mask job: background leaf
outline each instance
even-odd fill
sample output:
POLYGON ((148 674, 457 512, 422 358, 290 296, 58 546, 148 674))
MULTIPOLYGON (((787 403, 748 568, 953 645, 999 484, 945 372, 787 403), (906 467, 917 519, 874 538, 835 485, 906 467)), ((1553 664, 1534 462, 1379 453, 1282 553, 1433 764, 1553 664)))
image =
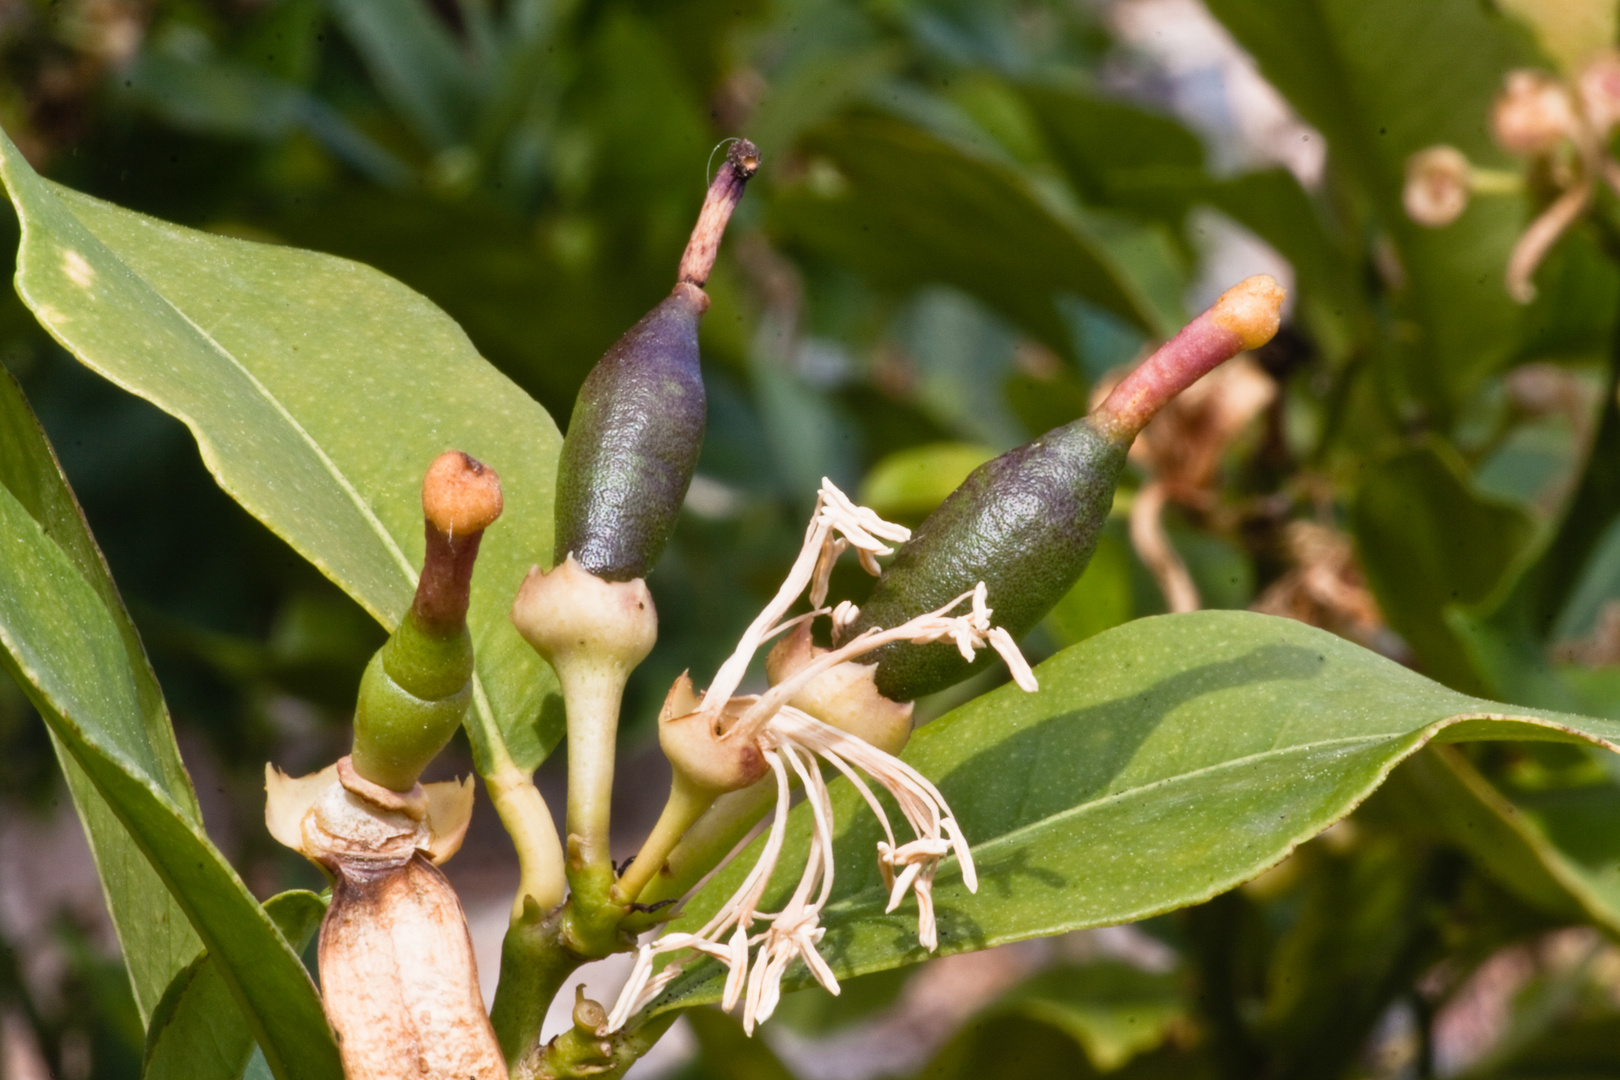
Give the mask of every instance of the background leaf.
POLYGON ((26 689, 36 708, 130 833, 217 962, 219 971, 279 1080, 338 1080, 342 1070, 315 988, 295 953, 203 831, 192 809, 178 803, 166 788, 162 760, 144 728, 141 695, 127 658, 126 643, 106 603, 70 559, 8 490, 0 490, 0 540, 7 554, 0 562, 0 635, 7 671, 26 689))
POLYGON ((833 164, 833 174, 811 172, 809 181, 772 206, 771 225, 795 246, 851 263, 884 287, 903 288, 926 282, 949 283, 980 297, 1059 352, 1071 351, 1070 333, 1055 303, 1060 294, 1076 295, 1136 326, 1162 330, 1151 303, 1102 242, 1074 218, 1059 217, 1015 171, 990 160, 975 158, 923 131, 884 117, 856 116, 817 129, 805 137, 805 149, 833 164))
MULTIPOLYGON (((41 428, 10 373, 0 373, 0 483, 97 593, 116 628, 123 655, 119 662, 134 687, 139 736, 155 766, 154 776, 179 811, 195 825, 201 821, 196 798, 180 758, 164 701, 137 635, 41 428)), ((51 739, 97 863, 109 912, 118 935, 142 1023, 148 1022, 174 975, 195 958, 202 945, 182 912, 133 839, 54 732, 51 739)))
POLYGON ((1485 691, 1464 647, 1444 618, 1446 608, 1481 602, 1502 582, 1535 535, 1530 519, 1517 506, 1482 495, 1473 488, 1466 469, 1445 446, 1434 444, 1396 456, 1380 465, 1364 482, 1354 507, 1353 522, 1362 564, 1385 617, 1413 648, 1424 671, 1450 685, 1485 691))
POLYGON ((1400 203, 1406 159, 1437 142, 1457 146, 1476 164, 1507 167, 1509 160, 1491 144, 1484 119, 1506 69, 1537 64, 1535 52, 1514 25, 1474 0, 1440 0, 1416 5, 1397 0, 1310 0, 1278 6, 1265 0, 1211 0, 1210 9, 1253 56, 1265 76, 1327 140, 1331 165, 1343 170, 1366 195, 1379 222, 1395 243, 1404 279, 1396 314, 1411 323, 1410 343, 1393 349, 1387 359, 1389 375, 1412 396, 1444 417, 1490 372, 1509 358, 1523 329, 1524 310, 1507 298, 1502 281, 1508 254, 1523 223, 1523 207, 1514 200, 1476 199, 1461 219, 1442 230, 1420 228, 1407 217, 1400 203))
MULTIPOLYGON (((1446 689, 1368 651, 1297 622, 1244 612, 1206 612, 1137 620, 1066 650, 1036 669, 1042 688, 1029 696, 1010 685, 981 697, 917 732, 903 757, 937 784, 973 845, 980 890, 970 895, 947 865, 935 886, 941 952, 959 952, 1086 927, 1120 923, 1204 901, 1261 872, 1350 811, 1381 784, 1392 768, 1433 739, 1548 739, 1620 746, 1620 722, 1503 707, 1446 689)), ((873 852, 881 833, 855 793, 842 787, 835 801, 840 829, 834 894, 824 913, 823 953, 841 977, 923 960, 911 903, 889 916, 873 852)), ((731 893, 752 864, 746 852, 695 897, 675 926, 697 925, 731 893)), ((655 1009, 715 1001, 721 985, 707 962, 677 980, 655 1009)), ((808 817, 797 812, 782 866, 803 866, 808 817)), ((782 900, 793 885, 782 873, 766 900, 782 900)))

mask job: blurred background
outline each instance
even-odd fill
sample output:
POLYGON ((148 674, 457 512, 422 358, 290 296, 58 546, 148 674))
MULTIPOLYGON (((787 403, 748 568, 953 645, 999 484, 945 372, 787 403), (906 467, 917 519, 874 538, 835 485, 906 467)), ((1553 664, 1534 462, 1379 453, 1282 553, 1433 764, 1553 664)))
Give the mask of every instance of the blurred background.
MULTIPOLYGON (((1082 414, 1096 391, 1244 275, 1269 271, 1291 291, 1276 341, 1202 383, 1140 440, 1093 567, 1027 643, 1034 660, 1133 618, 1195 607, 1251 608, 1314 622, 1469 694, 1620 717, 1619 206, 1595 170, 1612 128, 1580 97, 1598 147, 1568 137, 1510 154, 1492 138, 1492 109, 1510 71, 1534 68, 1575 96, 1617 42, 1614 0, 424 0, 0 0, 0 122, 41 172, 79 190, 191 227, 369 262, 424 293, 459 321, 481 352, 565 424, 577 386, 601 352, 667 291, 722 139, 746 134, 765 157, 723 248, 702 337, 710 414, 703 456, 674 542, 651 578, 662 638, 632 686, 621 750, 632 781, 615 817, 630 851, 657 812, 663 789, 650 721, 678 671, 711 672, 782 575, 823 475, 888 516, 914 525, 981 461, 1082 414), (1580 202, 1558 222, 1526 303, 1504 284, 1516 245, 1549 205, 1580 202), (1463 158, 1460 174, 1417 175, 1412 155, 1443 143, 1463 158), (1413 203, 1425 178, 1455 204, 1438 216, 1413 203)), ((1620 775, 1611 757, 1559 745, 1425 750, 1354 816, 1251 885, 1186 913, 856 980, 840 999, 802 992, 755 1042, 719 1012, 696 1013, 635 1075, 826 1079, 888 1076, 1569 1077, 1620 1073, 1620 775)), ((51 436, 153 657, 213 835, 260 896, 320 878, 262 829, 263 762, 299 772, 341 754, 359 671, 384 635, 358 608, 215 488, 181 425, 77 366, 8 290, 0 302, 0 361, 20 379, 51 436)), ((0 680, 0 1077, 138 1077, 143 1041, 91 866, 40 722, 11 683, 0 680)), ((449 870, 472 915, 488 982, 516 870, 491 814, 449 870)), ((989 675, 919 707, 924 720, 985 689, 989 675)), ((5 212, 0 253, 9 271, 17 227, 5 212)), ((555 758, 541 772, 552 806, 562 802, 555 758)), ((470 771, 463 746, 442 769, 470 771)))

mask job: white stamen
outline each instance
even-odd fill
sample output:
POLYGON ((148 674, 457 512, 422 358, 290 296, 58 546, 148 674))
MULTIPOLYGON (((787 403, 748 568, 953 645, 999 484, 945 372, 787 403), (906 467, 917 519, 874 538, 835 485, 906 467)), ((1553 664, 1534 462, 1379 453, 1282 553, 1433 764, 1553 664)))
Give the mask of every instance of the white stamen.
POLYGON ((918 899, 918 939, 930 952, 937 947, 937 927, 931 891, 940 860, 954 853, 967 889, 977 891, 976 873, 968 845, 937 788, 912 767, 860 739, 786 704, 799 690, 830 669, 897 640, 925 644, 950 639, 970 663, 979 649, 992 648, 1006 661, 1016 683, 1027 691, 1037 688, 1032 671, 1005 628, 993 626, 984 582, 940 608, 891 629, 871 628, 838 648, 826 651, 762 695, 738 698, 735 693, 756 651, 766 640, 808 619, 828 614, 838 632, 853 624, 860 611, 846 600, 829 611, 823 604, 834 560, 851 547, 871 574, 880 572, 875 557, 893 553, 885 542, 905 542, 910 532, 857 505, 825 479, 802 548, 780 590, 747 630, 699 703, 698 710, 735 716, 722 738, 754 739, 777 780, 776 814, 757 862, 726 903, 695 933, 669 932, 643 946, 608 1023, 615 1031, 674 979, 691 956, 676 959, 654 975, 656 957, 677 951, 714 957, 729 968, 722 999, 725 1009, 744 1002, 743 1025, 748 1032, 772 1014, 780 998, 780 981, 794 959, 803 958, 812 976, 833 994, 840 992, 835 974, 816 948, 825 933, 818 920, 833 888, 833 813, 830 793, 815 759, 825 760, 851 781, 880 823, 886 837, 876 847, 892 913, 910 890, 918 899), (789 769, 800 779, 812 817, 810 847, 797 888, 779 912, 758 910, 784 847, 790 795, 789 769), (889 791, 916 838, 899 844, 885 810, 861 772, 889 791), (808 588, 815 611, 789 619, 783 616, 808 588), (760 933, 749 934, 755 921, 768 924, 760 933), (952 615, 966 602, 968 611, 952 615))

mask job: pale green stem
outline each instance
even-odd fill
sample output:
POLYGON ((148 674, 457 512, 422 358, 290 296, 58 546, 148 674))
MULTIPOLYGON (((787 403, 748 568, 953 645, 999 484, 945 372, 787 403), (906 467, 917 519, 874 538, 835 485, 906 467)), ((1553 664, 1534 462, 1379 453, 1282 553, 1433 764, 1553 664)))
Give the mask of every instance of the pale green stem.
POLYGON ((552 816, 531 777, 503 755, 492 774, 484 777, 486 788, 517 852, 521 881, 513 901, 512 920, 522 917, 526 898, 532 898, 540 911, 549 911, 562 902, 566 891, 563 851, 552 816))
POLYGON ((468 710, 464 724, 488 792, 500 818, 515 847, 520 871, 520 886, 513 906, 513 919, 521 916, 525 896, 533 897, 542 912, 550 910, 562 901, 566 890, 563 853, 553 817, 528 772, 515 765, 508 752, 480 680, 474 676, 474 706, 468 710))
POLYGON ((610 817, 618 720, 623 691, 628 674, 625 664, 611 660, 599 660, 584 651, 554 659, 566 706, 568 755, 567 854, 568 878, 577 896, 584 893, 595 903, 605 899, 613 878, 609 839, 610 817))
POLYGON ((774 779, 768 777, 749 787, 720 796, 709 810, 685 834, 663 861, 665 872, 654 877, 638 899, 646 905, 681 897, 727 856, 758 822, 775 801, 776 787, 774 779))
POLYGON ((627 904, 636 900, 640 892, 665 866, 666 859, 688 831, 716 801, 716 793, 697 789, 678 771, 672 779, 670 795, 660 818, 633 861, 614 887, 612 895, 616 901, 627 904))
POLYGON ((1476 167, 1471 167, 1469 171, 1469 187, 1474 194, 1487 195, 1521 194, 1525 189, 1524 178, 1520 172, 1476 167))

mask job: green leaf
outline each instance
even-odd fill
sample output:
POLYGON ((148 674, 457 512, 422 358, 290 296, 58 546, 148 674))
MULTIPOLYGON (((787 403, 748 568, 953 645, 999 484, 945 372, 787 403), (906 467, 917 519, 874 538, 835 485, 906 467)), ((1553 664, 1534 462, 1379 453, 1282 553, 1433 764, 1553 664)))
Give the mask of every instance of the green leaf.
POLYGON ((1601 784, 1541 793, 1518 803, 1504 795, 1452 747, 1435 747, 1418 754, 1397 774, 1389 792, 1405 810, 1409 827, 1442 836, 1470 854, 1499 884, 1528 903, 1561 918, 1591 921, 1613 933, 1620 933, 1620 840, 1612 826, 1620 809, 1620 786, 1601 784))
POLYGON ((1411 645, 1426 672, 1445 683, 1477 692, 1486 691, 1459 637, 1445 619, 1446 609, 1480 602, 1502 583, 1533 539, 1534 528, 1528 517, 1513 504, 1489 498, 1474 491, 1464 464, 1444 445, 1436 443, 1397 456, 1379 465, 1362 486, 1353 510, 1353 524, 1362 566, 1388 622, 1411 645))
MULTIPOLYGON (((949 862, 935 883, 941 953, 960 952, 1087 927, 1125 922, 1201 902, 1255 876, 1352 810, 1403 760, 1432 740, 1541 739, 1620 747, 1620 722, 1505 707, 1451 691, 1366 650, 1298 622, 1243 612, 1203 612, 1138 620, 1064 651, 1037 669, 1041 690, 1029 695, 1008 684, 918 731, 902 757, 937 784, 973 847, 980 889, 970 894, 949 862)), ((841 978, 926 959, 916 940, 916 908, 909 900, 889 916, 874 851, 882 833, 857 794, 838 782, 836 878, 821 951, 841 978)), ((750 867, 757 848, 747 851, 693 898, 673 929, 699 925, 730 895, 750 867)), ((704 961, 676 980, 655 1010, 713 1002, 722 988, 716 965, 704 961)), ((764 907, 781 902, 795 884, 807 852, 808 816, 796 809, 783 860, 764 907)), ((796 964, 787 981, 799 986, 808 978, 796 964)))
POLYGON ((448 27, 440 20, 432 5, 418 0, 334 0, 332 12, 391 104, 415 128, 417 135, 434 150, 452 148, 469 131, 478 103, 478 90, 469 67, 448 27))
POLYGON ((931 281, 953 285, 981 299, 1061 352, 1073 352, 1068 326, 1055 305, 1061 293, 1079 296, 1143 329, 1161 331, 1151 303, 1098 238, 1071 216, 1061 216, 1044 202, 1021 175, 1001 163, 970 156, 949 143, 895 120, 857 115, 818 128, 802 140, 802 148, 820 159, 807 173, 807 182, 778 196, 770 211, 773 227, 799 246, 850 264, 885 287, 908 288, 931 281))
POLYGON ((962 484, 973 470, 995 456, 995 451, 979 445, 959 443, 933 443, 896 452, 885 457, 875 464, 862 483, 859 501, 885 517, 921 520, 962 484))
POLYGON ((1464 399, 1479 378, 1510 357, 1524 324, 1523 309, 1508 298, 1502 281, 1508 255, 1527 219, 1520 200, 1478 198, 1455 224, 1436 230, 1421 228, 1407 218, 1401 203, 1405 164, 1411 154, 1441 142, 1458 147, 1477 165, 1510 168, 1515 164, 1491 144, 1486 121, 1491 102, 1509 68, 1537 65, 1536 53, 1516 27, 1475 0, 1305 0, 1280 5, 1269 0, 1211 0, 1210 9, 1254 57, 1264 75, 1327 140, 1331 164, 1362 190, 1397 249, 1406 283, 1398 295, 1398 316, 1410 322, 1411 354, 1391 359, 1393 376, 1411 379, 1410 393, 1442 412, 1464 399))
MULTIPOLYGON (((253 1036, 241 1013, 230 1001, 227 983, 211 955, 205 952, 175 978, 148 1030, 142 1080, 240 1080, 256 1047, 253 1036)), ((325 904, 318 895, 307 891, 290 891, 271 897, 263 906, 294 949, 302 952, 317 929, 325 911, 325 904)))
POLYGON ((1176 120, 1132 106, 1052 86, 1029 85, 1019 91, 1040 126, 1052 154, 1081 198, 1089 204, 1178 213, 1186 207, 1185 195, 1164 184, 1165 179, 1203 178, 1204 151, 1197 137, 1176 120))
POLYGON ((748 1037, 739 1022, 718 1009, 693 1010, 686 1018, 698 1046, 698 1055, 691 1070, 706 1080, 794 1080, 794 1075, 771 1049, 766 1040, 748 1037))
POLYGON ((1171 1025, 1186 1013, 1177 989, 1179 979, 1173 974, 1150 972, 1119 962, 1057 967, 1041 972, 1013 989, 991 1008, 993 1012, 1018 1014, 1043 1022, 1069 1034, 1081 1046, 1093 1067, 1100 1073, 1111 1072, 1140 1053, 1161 1046, 1171 1025))
POLYGON ((25 690, 55 735, 126 828, 218 964, 220 973, 279 1080, 340 1080, 341 1066, 314 987, 296 954, 203 831, 192 806, 176 799, 169 789, 162 754, 148 734, 141 691, 117 619, 74 561, 8 489, 0 489, 0 642, 5 667, 25 690))
MULTIPOLYGON (((95 591, 116 628, 121 655, 117 662, 131 681, 138 703, 129 720, 140 728, 131 732, 143 745, 163 790, 191 823, 201 823, 195 795, 180 758, 162 695, 137 635, 45 435, 10 373, 0 369, 0 484, 95 591)), ((93 852, 143 1025, 148 1022, 174 975, 195 957, 202 946, 191 926, 132 838, 53 730, 52 741, 93 852)))
POLYGON ((220 485, 391 629, 409 606, 424 547, 419 487, 428 462, 447 448, 462 449, 494 467, 501 477, 507 511, 484 540, 468 616, 478 656, 474 703, 468 726, 480 772, 489 775, 507 756, 525 771, 537 766, 561 735, 560 707, 545 708, 556 687, 550 670, 519 637, 506 617, 512 597, 529 566, 550 561, 552 492, 560 437, 546 412, 479 357, 463 333, 425 299, 370 268, 315 253, 230 239, 165 224, 45 182, 33 173, 11 142, 0 138, 0 171, 22 222, 17 289, 42 323, 86 365, 186 422, 220 485))

